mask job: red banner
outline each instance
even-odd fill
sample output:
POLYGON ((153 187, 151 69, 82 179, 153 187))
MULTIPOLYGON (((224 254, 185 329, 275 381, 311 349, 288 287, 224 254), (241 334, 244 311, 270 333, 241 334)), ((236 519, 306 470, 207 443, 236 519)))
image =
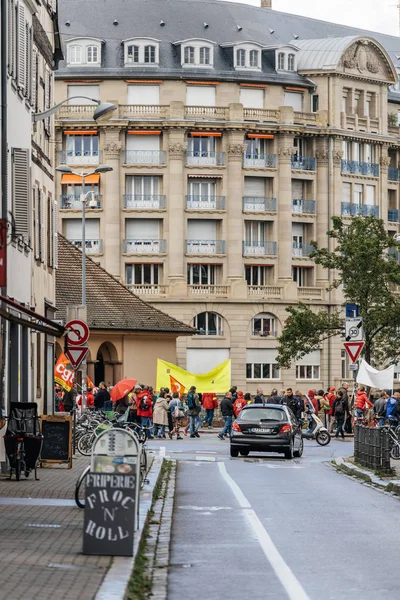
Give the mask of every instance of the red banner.
MULTIPOLYGON (((66 365, 70 366, 69 362, 65 355, 66 354, 61 354, 58 359, 55 365, 54 370, 54 381, 57 383, 67 391, 71 390, 74 384, 75 380, 74 372, 72 369, 68 369, 66 365)), ((87 378, 87 388, 93 388, 95 387, 88 375, 87 378)))

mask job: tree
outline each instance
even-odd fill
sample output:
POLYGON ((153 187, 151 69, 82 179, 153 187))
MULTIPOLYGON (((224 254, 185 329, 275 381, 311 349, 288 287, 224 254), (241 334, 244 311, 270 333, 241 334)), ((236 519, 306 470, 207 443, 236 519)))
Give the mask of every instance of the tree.
MULTIPOLYGON (((400 265, 397 261, 400 243, 386 232, 384 221, 371 216, 353 218, 349 226, 345 225, 341 217, 332 217, 333 227, 326 235, 331 239, 332 249, 320 248, 316 242, 310 242, 314 249, 310 256, 316 264, 330 270, 333 275, 332 283, 329 289, 341 288, 345 302, 359 305, 359 316, 363 317, 365 338, 364 357, 369 364, 373 356, 376 364, 394 364, 400 360, 399 338, 400 334, 400 295, 394 293, 400 284, 400 265)), ((279 340, 278 359, 280 366, 288 368, 291 362, 318 348, 323 341, 340 334, 344 324, 343 309, 314 311, 302 302, 296 306, 287 308, 289 315, 279 340)))

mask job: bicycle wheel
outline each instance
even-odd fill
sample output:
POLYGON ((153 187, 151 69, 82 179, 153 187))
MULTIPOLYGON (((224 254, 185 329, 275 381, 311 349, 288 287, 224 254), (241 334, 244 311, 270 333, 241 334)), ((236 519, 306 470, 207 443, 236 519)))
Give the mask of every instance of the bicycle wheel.
POLYGON ((83 509, 85 505, 84 498, 84 483, 86 476, 90 469, 90 466, 87 466, 78 478, 75 489, 75 501, 78 507, 83 509))
POLYGON ((77 445, 77 448, 80 453, 85 456, 90 456, 94 438, 95 437, 93 433, 87 433, 80 438, 77 445))
POLYGON ((16 480, 19 481, 20 481, 21 474, 21 470, 22 464, 21 466, 21 461, 18 457, 15 463, 15 470, 16 480))
POLYGON ((392 459, 396 460, 400 460, 400 445, 397 443, 395 443, 392 447, 390 451, 390 455, 392 459))
POLYGON ((147 472, 147 454, 146 450, 142 445, 140 460, 140 467, 141 485, 143 485, 147 472))

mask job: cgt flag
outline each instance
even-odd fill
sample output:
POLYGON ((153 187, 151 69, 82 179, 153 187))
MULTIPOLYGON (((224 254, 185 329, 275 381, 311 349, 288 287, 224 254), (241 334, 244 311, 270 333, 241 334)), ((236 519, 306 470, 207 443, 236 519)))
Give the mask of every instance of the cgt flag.
POLYGON ((184 385, 182 384, 176 379, 172 376, 170 374, 170 383, 171 391, 173 392, 177 392, 181 395, 184 393, 185 389, 186 389, 184 385))
MULTIPOLYGON (((54 381, 67 391, 70 391, 74 385, 75 381, 75 375, 73 370, 66 367, 71 365, 65 355, 66 354, 61 354, 58 359, 55 365, 54 370, 54 381)), ((87 375, 87 387, 93 389, 94 385, 91 379, 87 375)))

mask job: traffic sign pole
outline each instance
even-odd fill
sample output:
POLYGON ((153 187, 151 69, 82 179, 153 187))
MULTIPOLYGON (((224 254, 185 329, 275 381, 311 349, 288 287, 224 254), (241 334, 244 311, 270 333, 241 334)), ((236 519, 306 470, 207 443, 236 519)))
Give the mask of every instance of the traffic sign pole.
MULTIPOLYGON (((81 365, 81 388, 82 410, 86 409, 87 372, 86 358, 88 351, 86 344, 90 335, 89 328, 86 322, 78 319, 70 320, 66 325, 67 332, 66 341, 66 355, 74 368, 75 372, 75 380, 77 383, 77 372, 81 365)), ((83 274, 83 267, 86 266, 84 255, 86 249, 83 236, 83 245, 82 252, 83 256, 82 273, 83 274)), ((86 292, 83 301, 84 306, 86 303, 86 292)), ((86 279, 83 275, 83 281, 86 279)))

